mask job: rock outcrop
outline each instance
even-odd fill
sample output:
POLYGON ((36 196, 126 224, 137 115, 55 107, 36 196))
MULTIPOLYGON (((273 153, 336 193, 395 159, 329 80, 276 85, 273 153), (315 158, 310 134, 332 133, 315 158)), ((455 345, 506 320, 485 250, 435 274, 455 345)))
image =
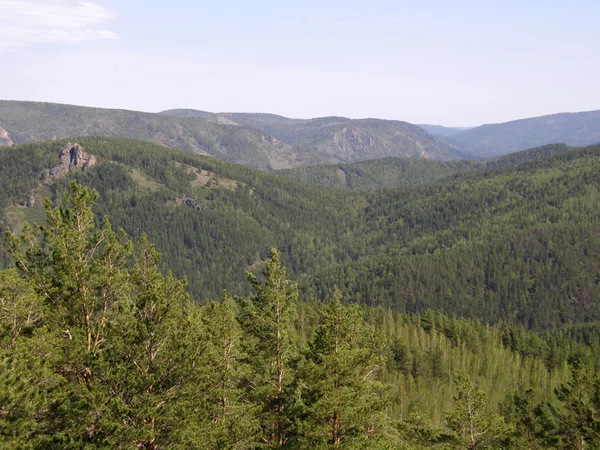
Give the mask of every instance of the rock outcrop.
POLYGON ((186 196, 182 197, 184 198, 177 197, 173 199, 178 206, 185 205, 197 212, 201 212, 207 209, 206 205, 202 202, 196 199, 186 196))
POLYGON ((9 147, 13 145, 13 141, 10 138, 7 131, 4 129, 0 127, 0 147, 4 146, 9 147))
POLYGON ((37 191, 33 190, 28 194, 27 198, 23 200, 17 204, 15 206, 19 208, 30 208, 34 206, 35 204, 36 192, 37 191))
POLYGON ((75 143, 76 144, 67 143, 60 155, 60 165, 50 169, 49 175, 54 178, 58 178, 65 173, 77 170, 83 170, 96 164, 96 157, 92 154, 87 154, 79 144, 75 143))

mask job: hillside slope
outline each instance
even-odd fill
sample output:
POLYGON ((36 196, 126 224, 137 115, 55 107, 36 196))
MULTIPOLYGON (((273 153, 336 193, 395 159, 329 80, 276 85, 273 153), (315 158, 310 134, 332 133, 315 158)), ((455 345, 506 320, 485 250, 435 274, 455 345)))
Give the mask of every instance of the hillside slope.
POLYGON ((277 174, 303 182, 333 188, 338 188, 354 190, 364 190, 385 189, 408 185, 412 185, 435 181, 458 172, 479 167, 477 163, 466 161, 436 161, 411 158, 389 157, 348 164, 322 165, 301 167, 276 171, 277 174))
POLYGON ((101 194, 95 210, 100 216, 107 215, 116 227, 121 227, 135 238, 145 231, 164 256, 164 267, 172 268, 178 276, 187 276, 191 291, 197 299, 218 298, 223 288, 238 294, 247 289, 244 271, 259 267, 271 247, 288 248, 284 256, 294 274, 307 273, 346 260, 343 230, 351 227, 364 200, 350 195, 309 186, 265 172, 203 156, 166 148, 145 142, 103 137, 88 137, 77 140, 87 153, 96 156, 97 164, 86 170, 69 173, 57 181, 47 176, 48 170, 60 163, 59 156, 67 141, 49 141, 0 149, 0 209, 2 213, 0 228, 19 229, 24 220, 37 220, 42 216, 43 197, 57 198, 72 178, 98 190, 101 194))
POLYGON ((281 143, 266 139, 261 131, 196 117, 177 118, 164 115, 123 110, 94 108, 48 103, 5 101, 0 101, 0 127, 4 128, 15 144, 87 136, 98 136, 119 137, 153 142, 164 146, 212 156, 225 161, 230 161, 262 169, 276 169, 296 166, 290 147, 281 143))
POLYGON ((452 136, 448 141, 463 150, 478 156, 488 158, 553 143, 564 143, 575 146, 585 146, 600 143, 600 110, 595 111, 572 113, 563 113, 525 119, 496 124, 488 124, 466 130, 452 136))
MULTIPOLYGON (((213 115, 213 120, 230 120, 240 125, 257 129, 274 138, 291 146, 301 165, 307 165, 341 163, 349 163, 391 156, 443 160, 458 159, 453 149, 419 127, 406 122, 374 119, 350 119, 342 117, 327 117, 311 119, 292 119, 271 114, 233 113, 219 113, 213 115)), ((195 114, 189 110, 171 110, 162 113, 182 117, 195 114)), ((204 112, 198 111, 195 117, 206 117, 204 112)))
POLYGON ((145 231, 164 256, 163 265, 188 278, 190 291, 197 300, 219 297, 224 288, 233 294, 246 292, 244 270, 260 270, 270 247, 278 247, 291 276, 300 281, 305 297, 323 301, 337 284, 349 300, 384 306, 412 313, 435 307, 450 313, 495 322, 501 320, 516 321, 535 329, 600 319, 600 263, 598 259, 600 219, 600 146, 583 149, 541 148, 514 159, 457 173, 436 182, 371 192, 348 191, 306 185, 281 176, 143 142, 109 138, 83 138, 79 142, 87 154, 95 156, 96 164, 82 171, 78 169, 55 182, 48 174, 57 164, 66 141, 23 145, 0 150, 0 208, 4 227, 18 228, 26 220, 39 220, 43 197, 60 198, 70 178, 99 190, 96 214, 108 216, 115 226, 138 238, 145 231))

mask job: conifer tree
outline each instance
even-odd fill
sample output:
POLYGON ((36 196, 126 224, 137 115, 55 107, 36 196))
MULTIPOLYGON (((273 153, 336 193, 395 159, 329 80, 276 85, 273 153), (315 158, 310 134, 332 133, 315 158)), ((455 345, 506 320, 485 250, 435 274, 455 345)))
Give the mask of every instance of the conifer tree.
MULTIPOLYGON (((91 208, 98 193, 72 182, 70 191, 65 195, 63 208, 46 204, 47 226, 37 228, 25 227, 20 237, 7 233, 7 246, 20 273, 18 278, 2 285, 4 290, 13 286, 21 288, 25 294, 20 297, 23 308, 33 311, 26 314, 18 312, 13 315, 26 325, 15 327, 1 327, 14 337, 25 330, 36 315, 40 314, 39 327, 34 330, 27 348, 33 348, 36 357, 31 365, 24 356, 18 359, 26 368, 39 366, 49 373, 46 387, 26 394, 38 405, 30 409, 29 421, 35 421, 36 443, 45 448, 115 448, 130 446, 149 449, 168 448, 189 438, 189 420, 180 420, 186 405, 192 404, 199 393, 196 384, 202 373, 203 329, 197 308, 191 304, 185 290, 185 283, 161 274, 157 266, 158 255, 144 238, 135 251, 122 233, 115 233, 106 219, 97 228, 91 208), (36 297, 41 303, 41 309, 35 305, 36 297), (54 352, 44 351, 48 344, 54 352)), ((18 387, 19 377, 11 377, 11 387, 18 387)))
POLYGON ((252 366, 252 374, 248 381, 250 389, 249 396, 261 409, 259 416, 262 432, 261 442, 269 447, 278 448, 285 446, 289 438, 288 428, 290 423, 288 412, 291 400, 288 394, 288 389, 294 378, 291 362, 294 356, 294 349, 291 343, 289 332, 296 314, 297 286, 286 279, 286 272, 280 261, 277 251, 273 247, 270 259, 266 261, 263 273, 264 282, 259 281, 257 277, 250 273, 246 274, 256 294, 246 299, 238 299, 242 311, 240 321, 249 339, 250 350, 248 356, 252 366))
POLYGON ((45 431, 39 419, 43 418, 53 403, 58 398, 57 389, 64 380, 59 374, 53 373, 51 363, 56 357, 56 343, 49 334, 44 326, 44 307, 33 286, 12 269, 0 271, 0 448, 29 448, 44 442, 40 435, 45 431))
POLYGON ((584 362, 580 360, 575 360, 572 374, 572 380, 566 383, 556 390, 556 395, 563 408, 550 407, 554 421, 550 420, 550 425, 556 424, 559 425, 546 427, 558 433, 554 441, 562 446, 579 450, 600 448, 600 376, 596 373, 584 362))
POLYGON ((130 314, 126 315, 129 322, 123 323, 125 332, 114 339, 106 357, 112 368, 106 379, 113 397, 111 401, 111 416, 122 419, 111 440, 115 444, 124 442, 146 449, 169 448, 178 443, 187 442, 196 438, 190 431, 196 426, 197 417, 193 414, 193 406, 199 403, 202 394, 198 389, 206 375, 206 334, 201 319, 199 307, 191 303, 185 291, 185 281, 175 279, 170 272, 165 277, 158 268, 158 254, 144 236, 136 246, 134 253, 135 266, 130 271, 132 286, 130 293, 131 303, 130 314))
POLYGON ((547 428, 549 424, 548 420, 544 420, 547 414, 547 410, 538 397, 533 389, 525 389, 521 388, 513 394, 509 394, 501 405, 501 413, 505 420, 513 425, 513 430, 511 440, 511 447, 532 449, 537 449, 542 448, 542 441, 549 430, 544 430, 544 423, 547 428))
POLYGON ((336 289, 326 308, 322 312, 308 353, 303 384, 303 395, 306 406, 307 423, 303 427, 304 445, 316 447, 373 448, 377 437, 382 434, 385 421, 381 416, 385 404, 381 394, 383 387, 376 377, 382 365, 382 342, 373 328, 367 325, 356 304, 345 307, 341 302, 341 292, 336 289))
POLYGON ((236 449, 247 448, 256 440, 259 430, 257 418, 257 407, 248 401, 243 382, 250 377, 250 366, 247 359, 247 355, 243 349, 243 332, 237 319, 234 302, 224 291, 221 303, 210 302, 203 307, 202 316, 207 332, 208 346, 208 360, 209 374, 205 391, 207 396, 205 408, 209 425, 203 446, 211 449, 232 448, 236 449))
POLYGON ((126 312, 129 284, 126 270, 130 249, 123 234, 114 234, 107 219, 97 229, 91 207, 98 194, 73 182, 64 199, 65 207, 53 207, 47 200, 46 207, 47 226, 36 228, 25 226, 20 237, 7 233, 7 247, 23 277, 32 285, 49 312, 43 318, 48 331, 59 344, 53 370, 67 381, 59 401, 54 402, 44 418, 48 422, 47 426, 56 430, 52 437, 54 444, 67 448, 80 446, 85 442, 103 441, 105 431, 99 424, 105 420, 106 399, 111 397, 103 380, 108 369, 102 355, 110 340, 109 333, 126 312))
POLYGON ((470 377, 459 371, 456 381, 458 385, 454 409, 447 414, 446 420, 448 428, 456 433, 457 444, 462 448, 471 450, 489 448, 502 448, 502 439, 506 437, 507 429, 502 418, 497 414, 489 410, 485 393, 476 387, 470 377))

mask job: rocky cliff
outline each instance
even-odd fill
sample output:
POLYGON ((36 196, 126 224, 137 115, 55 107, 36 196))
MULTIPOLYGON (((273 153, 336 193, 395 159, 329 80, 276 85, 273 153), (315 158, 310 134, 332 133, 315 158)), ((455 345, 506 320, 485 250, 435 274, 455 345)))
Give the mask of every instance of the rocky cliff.
POLYGON ((13 141, 10 138, 7 131, 1 127, 0 128, 0 147, 5 146, 9 147, 13 145, 13 141))
POLYGON ((83 170, 96 164, 96 157, 92 154, 87 154, 80 145, 76 143, 75 144, 67 143, 60 155, 60 165, 50 169, 49 174, 52 178, 57 178, 65 173, 76 170, 83 170))

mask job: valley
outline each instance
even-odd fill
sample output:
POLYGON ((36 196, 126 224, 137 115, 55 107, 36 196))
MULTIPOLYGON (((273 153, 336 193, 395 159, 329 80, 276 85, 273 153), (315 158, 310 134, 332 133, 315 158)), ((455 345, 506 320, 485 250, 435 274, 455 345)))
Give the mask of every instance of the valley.
MULTIPOLYGON (((0 228, 7 237, 0 247, 0 301, 19 291, 14 308, 39 308, 39 322, 23 325, 25 333, 3 351, 19 365, 23 350, 41 356, 44 339, 62 339, 62 323, 71 323, 69 334, 87 329, 79 305, 86 305, 74 277, 82 266, 95 305, 90 324, 110 347, 98 342, 99 353, 87 353, 79 336, 21 371, 51 387, 40 397, 39 386, 19 387, 29 400, 24 406, 13 393, 5 393, 10 406, 5 427, 44 408, 70 405, 71 411, 88 411, 97 397, 108 404, 116 398, 121 406, 105 408, 106 427, 122 427, 122 435, 81 435, 80 442, 108 439, 109 445, 149 438, 145 431, 121 423, 122 408, 143 416, 139 401, 166 402, 164 411, 156 415, 164 442, 212 442, 216 449, 237 439, 250 449, 262 434, 258 412, 264 397, 246 387, 249 381, 270 390, 273 382, 261 362, 277 357, 288 375, 281 399, 290 409, 285 418, 313 428, 329 388, 319 387, 331 374, 328 363, 345 371, 345 390, 362 398, 342 403, 346 415, 360 414, 377 432, 372 436, 355 428, 352 441, 369 447, 450 448, 463 444, 460 395, 477 392, 485 426, 497 426, 492 444, 500 448, 532 441, 549 445, 579 436, 575 428, 553 428, 553 421, 571 417, 575 384, 594 396, 593 373, 600 364, 599 260, 600 148, 553 144, 484 161, 447 161, 396 157, 267 171, 141 140, 99 136, 16 144, 0 150, 0 228), (171 346, 154 368, 158 377, 166 376, 172 356, 183 368, 148 396, 146 376, 135 367, 154 337, 171 346), (77 377, 55 375, 66 361, 104 375, 88 387, 91 397, 83 404, 77 377), (336 327, 351 327, 342 359, 329 353, 328 334, 336 327), (198 415, 174 424, 171 414, 191 401, 199 402, 198 415), (520 417, 540 410, 535 438, 519 426, 520 417), (206 415, 225 400, 243 413, 218 413, 218 428, 206 415), (261 323, 281 320, 285 335, 274 334, 261 323), (121 323, 135 324, 136 334, 124 335, 111 325, 121 323), (108 367, 139 374, 126 380, 108 367), (111 352, 125 344, 141 354, 111 352), (271 301, 279 301, 280 315, 272 316, 271 301), (203 395, 216 389, 215 380, 222 384, 216 398, 203 395), (288 349, 279 356, 271 352, 278 344, 288 349), (185 430, 179 438, 166 429, 185 430), (221 354, 223 344, 235 354, 221 354), (204 369, 182 369, 192 364, 204 369), (223 363, 232 371, 220 372, 223 363)), ((77 434, 86 421, 72 414, 69 423, 53 412, 32 420, 11 442, 64 445, 38 427, 58 426, 77 434)), ((307 434, 290 427, 285 432, 294 448, 316 445, 327 437, 326 431, 307 434)), ((5 386, 16 387, 23 381, 9 372, 5 386)))

